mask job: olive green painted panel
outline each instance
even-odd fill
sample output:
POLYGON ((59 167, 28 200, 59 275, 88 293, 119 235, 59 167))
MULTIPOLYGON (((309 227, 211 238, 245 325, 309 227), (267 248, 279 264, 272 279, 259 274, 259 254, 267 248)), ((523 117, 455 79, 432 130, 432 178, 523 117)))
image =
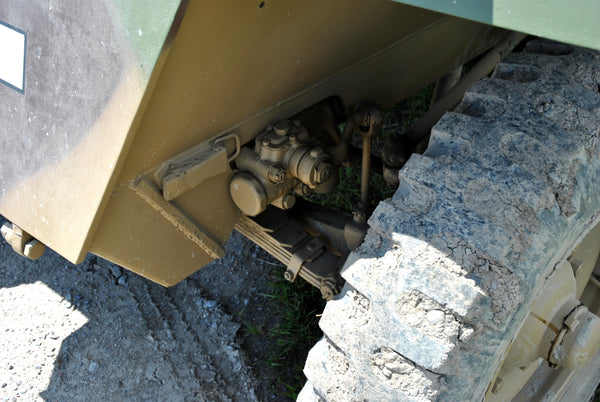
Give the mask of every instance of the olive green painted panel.
POLYGON ((415 6, 496 26, 600 50, 600 1, 596 0, 480 0, 395 0, 402 3, 415 6))
MULTIPOLYGON (((0 162, 0 213, 44 243, 73 262, 79 262, 84 258, 96 224, 109 198, 120 167, 119 160, 135 132, 135 119, 160 70, 160 62, 168 50, 187 2, 180 0, 162 0, 153 4, 144 0, 107 0, 89 1, 67 0, 52 2, 44 0, 0 0, 0 21, 26 33, 23 91, 18 91, 0 83, 0 148, 2 155, 0 162)), ((8 61, 0 55, 0 67, 8 61)))

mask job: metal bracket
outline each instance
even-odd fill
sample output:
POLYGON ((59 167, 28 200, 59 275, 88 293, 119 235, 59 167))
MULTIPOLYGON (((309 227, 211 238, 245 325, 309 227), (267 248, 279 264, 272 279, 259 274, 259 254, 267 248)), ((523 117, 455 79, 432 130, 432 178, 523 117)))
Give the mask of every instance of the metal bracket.
POLYGON ((164 199, 154 185, 145 176, 140 176, 129 186, 135 193, 181 232, 190 240, 197 245, 213 259, 222 258, 225 253, 224 246, 206 230, 193 222, 188 218, 176 207, 164 199))
POLYGON ((217 138, 213 142, 215 145, 224 143, 225 142, 231 139, 234 141, 234 147, 235 145, 234 152, 230 155, 228 155, 227 160, 228 162, 232 162, 240 154, 241 150, 241 143, 240 139, 238 135, 234 133, 230 133, 217 138))
POLYGON ((39 258, 45 252, 45 245, 40 242, 27 232, 22 229, 18 226, 12 223, 6 223, 1 227, 0 231, 5 240, 10 244, 14 251, 21 255, 34 260, 39 258))
POLYGON ((289 218, 284 211, 277 208, 269 208, 257 217, 241 216, 236 225, 237 230, 286 265, 287 269, 284 276, 288 281, 293 281, 299 276, 320 290, 323 297, 328 300, 341 291, 342 280, 338 272, 346 258, 336 256, 328 251, 324 242, 308 234, 299 223, 289 218))
POLYGON ((233 133, 225 135, 214 140, 205 142, 165 162, 155 171, 154 176, 155 181, 162 190, 164 199, 170 201, 178 197, 188 190, 198 186, 206 180, 217 175, 227 171, 229 168, 229 163, 239 155, 241 143, 238 135, 233 133), (229 140, 233 140, 235 148, 232 154, 228 154, 226 145, 224 143, 229 140))
POLYGON ((291 282, 294 282, 302 268, 303 264, 307 262, 314 262, 323 251, 325 248, 325 243, 317 238, 312 238, 304 245, 297 250, 292 256, 287 266, 287 269, 284 275, 285 279, 291 282))

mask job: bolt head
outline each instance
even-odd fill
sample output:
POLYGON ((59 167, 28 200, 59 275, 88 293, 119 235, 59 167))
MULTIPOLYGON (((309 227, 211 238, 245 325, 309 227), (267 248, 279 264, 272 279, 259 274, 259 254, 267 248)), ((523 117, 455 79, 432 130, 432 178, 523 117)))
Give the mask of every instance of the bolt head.
POLYGON ((269 167, 267 173, 268 180, 275 184, 281 184, 285 179, 285 175, 286 173, 284 169, 279 166, 275 165, 269 167))
POLYGON ((9 237, 11 236, 12 232, 12 227, 10 227, 8 223, 5 223, 0 229, 1 235, 8 241, 10 241, 9 237))
POLYGON ((551 352, 551 363, 573 369, 584 367, 596 353, 600 346, 600 318, 591 312, 584 306, 579 306, 564 320, 564 335, 559 345, 553 345, 551 352))
POLYGON ((327 181, 330 177, 332 173, 332 168, 330 164, 326 162, 321 162, 316 166, 314 174, 314 180, 316 184, 321 184, 327 181))
POLYGON ((313 149, 310 152, 310 156, 314 158, 318 158, 324 152, 322 148, 318 147, 313 149))
POLYGON ((288 134, 288 133, 290 129, 289 124, 286 122, 278 122, 274 127, 275 134, 282 135, 282 136, 288 134))
POLYGON ((37 259, 42 256, 45 250, 45 245, 35 239, 34 239, 25 244, 23 254, 27 257, 33 260, 37 259))
POLYGON ((329 278, 323 280, 320 285, 320 291, 323 298, 328 301, 332 299, 335 295, 339 294, 341 290, 335 280, 329 278))
POLYGON ((292 195, 287 195, 283 198, 282 203, 282 205, 284 209, 289 209, 293 207, 295 205, 296 197, 292 195))
POLYGON ((328 287, 324 287, 326 286, 320 288, 321 294, 323 299, 327 300, 331 300, 333 298, 334 294, 332 290, 328 287))

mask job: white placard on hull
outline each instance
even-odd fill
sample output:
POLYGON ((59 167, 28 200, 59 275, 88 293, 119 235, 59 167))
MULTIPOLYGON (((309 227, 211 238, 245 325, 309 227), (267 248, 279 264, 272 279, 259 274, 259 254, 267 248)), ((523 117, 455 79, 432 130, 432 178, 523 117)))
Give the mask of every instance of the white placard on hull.
POLYGON ((1 21, 0 22, 0 81, 5 84, 17 90, 22 93, 24 92, 25 56, 26 40, 26 33, 1 21))

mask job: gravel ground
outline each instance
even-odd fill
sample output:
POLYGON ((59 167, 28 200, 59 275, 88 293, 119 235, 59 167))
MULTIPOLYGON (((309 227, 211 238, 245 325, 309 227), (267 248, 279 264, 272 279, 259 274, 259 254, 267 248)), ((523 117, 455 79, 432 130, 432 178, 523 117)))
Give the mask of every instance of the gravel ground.
POLYGON ((176 286, 166 289, 104 260, 90 255, 83 264, 73 265, 49 249, 37 262, 16 255, 3 240, 0 245, 0 400, 87 400, 193 400, 220 401, 285 400, 285 390, 278 378, 289 375, 284 367, 276 371, 260 363, 273 347, 274 339, 244 330, 244 324, 250 322, 266 330, 277 324, 277 315, 263 295, 268 292, 268 282, 281 273, 281 267, 262 251, 235 232, 227 246, 228 252, 224 259, 216 261, 176 286))

